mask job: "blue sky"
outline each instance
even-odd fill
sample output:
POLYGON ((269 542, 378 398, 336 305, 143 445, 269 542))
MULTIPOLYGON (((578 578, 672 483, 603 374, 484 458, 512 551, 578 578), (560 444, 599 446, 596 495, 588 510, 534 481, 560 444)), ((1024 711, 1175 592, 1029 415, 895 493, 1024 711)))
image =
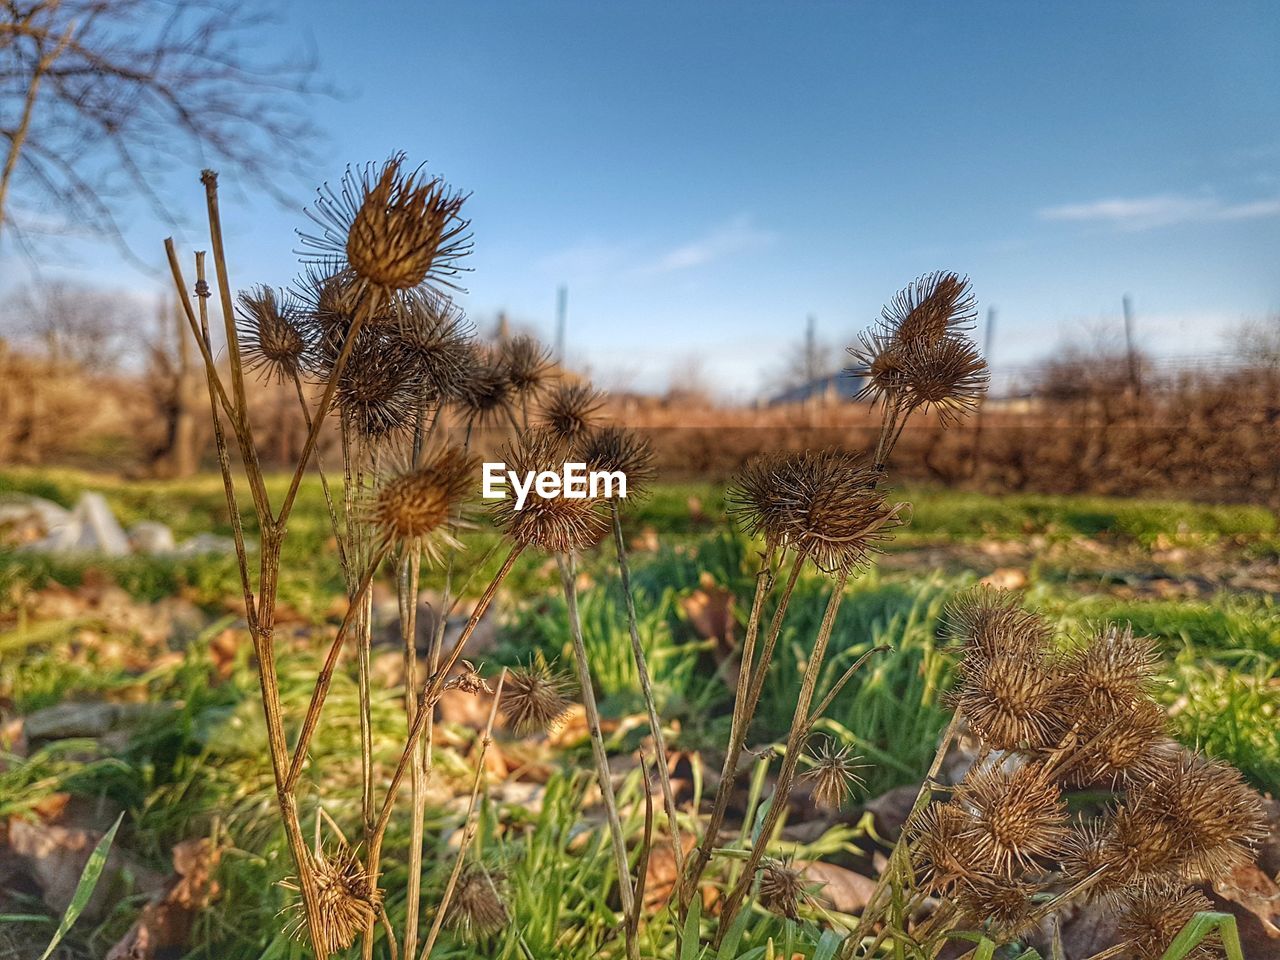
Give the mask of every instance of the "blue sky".
MULTIPOLYGON (((822 338, 841 343, 877 316, 880 304, 919 273, 946 268, 971 275, 980 303, 998 308, 995 365, 1038 358, 1091 324, 1117 324, 1121 294, 1133 295, 1141 341, 1156 354, 1218 352, 1232 324, 1280 310, 1280 5, 1260 2, 884 3, 824 0, 697 2, 586 0, 470 0, 466 3, 295 1, 280 43, 314 42, 325 74, 344 94, 315 104, 328 137, 317 177, 338 178, 347 162, 380 159, 398 149, 468 191, 476 244, 464 305, 484 325, 501 309, 550 338, 557 285, 568 284, 570 357, 609 383, 661 389, 672 369, 699 357, 706 376, 730 394, 750 395, 814 313, 822 338)), ((236 284, 288 281, 300 214, 251 196, 230 203, 224 215, 236 284)), ((107 248, 78 253, 84 271, 139 290, 159 289, 159 282, 122 265, 107 248)), ((128 234, 140 250, 169 231, 138 208, 128 234)), ((180 205, 198 225, 201 195, 193 176, 180 205)), ((10 254, 0 265, 13 278, 23 269, 10 254)), ((188 227, 178 239, 196 245, 199 231, 188 227)))

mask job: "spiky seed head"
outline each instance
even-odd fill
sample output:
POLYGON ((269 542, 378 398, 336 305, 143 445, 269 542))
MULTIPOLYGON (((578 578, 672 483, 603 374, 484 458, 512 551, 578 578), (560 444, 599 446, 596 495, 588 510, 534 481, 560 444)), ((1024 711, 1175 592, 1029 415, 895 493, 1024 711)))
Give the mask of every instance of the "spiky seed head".
MULTIPOLYGON (((326 953, 339 953, 351 945, 359 934, 376 919, 383 893, 371 885, 364 867, 354 849, 345 844, 339 844, 333 851, 311 854, 311 868, 317 891, 317 925, 326 953)), ((289 934, 298 938, 306 937, 308 926, 303 901, 299 898, 286 909, 295 915, 288 925, 289 934)), ((282 885, 297 890, 296 883, 286 881, 282 885)))
POLYGON ((558 437, 570 443, 576 443, 585 437, 595 421, 597 413, 603 402, 601 394, 588 383, 560 384, 544 401, 540 414, 541 423, 558 437))
POLYGON ((545 383, 553 368, 549 350, 534 337, 522 334, 505 341, 500 347, 499 358, 511 389, 519 397, 536 394, 545 383))
POLYGON ((972 768, 953 795, 956 803, 971 814, 973 822, 966 832, 976 862, 984 868, 982 872, 1010 878, 1016 871, 1034 866, 1037 859, 1051 857, 1059 852, 1067 835, 1065 802, 1058 786, 1039 764, 1029 763, 1008 771, 1002 763, 972 768))
POLYGON ((771 548, 791 549, 808 557, 818 569, 828 572, 848 571, 864 563, 892 536, 892 530, 901 524, 905 504, 890 505, 877 483, 877 472, 862 459, 835 449, 787 454, 767 454, 752 461, 739 473, 725 498, 729 509, 749 535, 761 535, 771 548))
MULTIPOLYGON (((551 553, 567 553, 597 544, 604 536, 608 523, 601 511, 601 501, 592 497, 572 498, 561 496, 542 497, 535 486, 530 491, 521 509, 516 509, 516 497, 511 494, 492 502, 491 515, 496 526, 517 544, 551 553)), ((504 463, 519 476, 548 472, 561 475, 570 456, 569 447, 562 438, 545 429, 537 429, 521 435, 514 443, 506 445, 504 463)))
POLYGON ((1167 737, 1169 721, 1163 709, 1148 697, 1141 697, 1128 704, 1099 705, 1078 711, 1077 743, 1064 782, 1073 787, 1101 784, 1112 785, 1147 780, 1168 766, 1176 755, 1176 745, 1167 737))
POLYGON ((975 344, 964 336, 948 336, 933 344, 922 344, 903 348, 900 356, 905 402, 910 409, 933 410, 944 423, 954 423, 975 409, 986 392, 989 380, 987 364, 975 344))
POLYGON ((1116 868, 1124 863, 1114 836, 1114 827, 1108 819, 1101 817, 1091 817, 1073 825, 1063 843, 1060 861, 1063 874, 1069 888, 1090 880, 1084 894, 1086 901, 1109 899, 1126 885, 1120 871, 1116 868))
POLYGON ((1119 885, 1177 875, 1185 861, 1185 849, 1173 822, 1140 796, 1131 794, 1128 799, 1117 808, 1111 818, 1104 855, 1109 865, 1108 872, 1119 885))
MULTIPOLYGON (((1196 914, 1211 909, 1211 903, 1203 894, 1177 881, 1162 880, 1132 887, 1124 896, 1117 928, 1129 953, 1136 960, 1159 960, 1179 933, 1196 914)), ((1213 939, 1202 942, 1185 956, 1195 960, 1205 960, 1218 955, 1213 939)))
POLYGON ((812 794, 815 805, 821 809, 834 811, 838 809, 854 787, 864 785, 857 771, 865 765, 859 763, 859 758, 848 745, 839 746, 829 739, 819 746, 812 758, 812 767, 803 775, 803 779, 812 781, 812 794))
POLYGON ((872 404, 879 403, 891 404, 898 402, 905 387, 906 369, 904 361, 904 348, 894 335, 877 330, 870 330, 859 334, 857 342, 846 349, 853 359, 853 365, 847 370, 848 374, 861 380, 861 386, 855 396, 855 400, 869 400, 872 404))
POLYGON ((627 484, 627 498, 631 500, 643 495, 647 486, 654 479, 655 472, 653 466, 654 455, 650 442, 636 431, 615 425, 608 425, 592 431, 585 439, 579 453, 590 469, 611 472, 620 472, 625 475, 627 484))
POLYGON ((771 912, 792 920, 798 919, 799 906, 809 898, 803 875, 784 861, 769 857, 763 857, 759 870, 759 881, 758 894, 761 905, 771 912))
POLYGON ((306 342, 295 310, 289 303, 287 297, 266 286, 239 293, 236 326, 246 367, 251 370, 260 370, 262 375, 280 382, 295 377, 301 368, 306 348, 306 342))
POLYGON ((1255 846, 1269 833, 1261 797, 1244 780, 1239 772, 1228 764, 1183 750, 1178 758, 1147 781, 1136 785, 1127 792, 1129 801, 1142 820, 1161 819, 1179 842, 1181 875, 1188 880, 1214 880, 1253 860, 1255 846))
POLYGON ((448 913, 448 924, 468 938, 479 939, 491 936, 499 932, 510 923, 510 916, 502 890, 506 880, 502 873, 489 871, 479 864, 471 864, 464 868, 458 879, 448 913))
POLYGON ((414 369, 415 377, 422 385, 425 400, 435 402, 456 396, 462 382, 470 373, 473 354, 471 347, 472 328, 462 311, 449 298, 430 290, 422 288, 404 292, 398 300, 394 326, 388 334, 408 357, 414 369))
POLYGON ((1160 662, 1156 641, 1151 637, 1135 636, 1130 625, 1121 626, 1109 623, 1097 630, 1085 644, 1067 653, 1063 662, 1064 677, 1072 688, 1073 695, 1079 699, 1081 712, 1086 713, 1119 705, 1128 705, 1149 693, 1155 684, 1160 662))
POLYGON ((899 292, 884 308, 882 314, 883 330, 903 345, 936 344, 947 336, 971 329, 976 321, 976 302, 969 280, 953 272, 938 271, 921 277, 899 292))
POLYGON ((965 808, 954 802, 934 801, 910 817, 904 828, 905 834, 912 843, 911 853, 920 887, 933 894, 947 893, 956 890, 961 883, 969 882, 980 873, 975 861, 974 834, 977 824, 975 817, 965 808))
POLYGON ((411 429, 418 414, 422 385, 414 358, 398 343, 390 341, 371 330, 362 330, 358 335, 339 377, 334 395, 334 406, 361 436, 373 440, 380 440, 411 429))
POLYGON ((1062 719, 1061 685, 1052 660, 1045 656, 1000 654, 989 658, 964 661, 960 670, 958 684, 949 694, 946 701, 963 715, 973 733, 988 747, 999 750, 1040 749, 1055 746, 1062 719))
POLYGON ((554 730, 562 721, 573 705, 567 694, 570 686, 567 678, 554 672, 545 662, 539 660, 526 667, 510 670, 503 686, 501 706, 507 722, 517 734, 526 735, 538 731, 554 730))
POLYGON ((468 423, 475 426, 486 426, 506 417, 512 397, 510 382, 500 364, 483 350, 474 349, 468 367, 468 374, 456 386, 453 393, 455 404, 468 423))
POLYGON ((960 885, 954 898, 965 924, 977 927, 989 924, 998 941, 1010 940, 1026 932, 1033 922, 1032 918, 1036 904, 1032 897, 1039 891, 1035 884, 1018 878, 977 876, 960 885))
POLYGON ((961 594, 949 602, 942 617, 947 636, 962 648, 966 663, 999 656, 1044 658, 1052 648, 1053 629, 1037 614, 1022 608, 1020 596, 1016 592, 981 586, 961 594))
POLYGON ((343 257, 357 277, 371 286, 388 291, 406 290, 428 281, 451 285, 459 270, 458 260, 471 250, 467 222, 459 216, 466 196, 453 192, 440 178, 420 178, 420 170, 405 173, 403 154, 396 154, 378 168, 371 163, 360 170, 348 169, 337 192, 325 185, 308 215, 321 229, 320 236, 301 235, 302 243, 323 258, 343 257))
POLYGON ((458 690, 469 695, 478 696, 482 694, 492 695, 493 691, 478 669, 471 661, 461 660, 461 671, 447 681, 446 688, 458 690))
POLYGON ((307 344, 304 360, 308 373, 326 380, 349 336, 367 293, 353 273, 343 263, 319 262, 306 265, 302 274, 291 286, 299 324, 307 344))
POLYGON ((371 521, 387 541, 396 545, 418 545, 434 560, 441 548, 455 543, 450 528, 459 526, 464 521, 464 508, 473 489, 477 460, 460 447, 445 447, 426 456, 420 466, 384 482, 375 495, 369 511, 371 521))

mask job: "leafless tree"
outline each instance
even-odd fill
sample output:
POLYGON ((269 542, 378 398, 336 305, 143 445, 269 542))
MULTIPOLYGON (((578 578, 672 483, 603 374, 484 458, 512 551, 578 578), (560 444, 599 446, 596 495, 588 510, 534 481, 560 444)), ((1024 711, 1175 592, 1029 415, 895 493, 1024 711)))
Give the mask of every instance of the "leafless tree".
POLYGON ((92 289, 57 279, 23 289, 8 300, 0 311, 0 328, 18 344, 28 342, 56 364, 72 364, 94 374, 114 370, 131 347, 131 338, 145 338, 147 325, 142 320, 146 310, 137 297, 121 292, 92 289))
POLYGON ((317 131, 301 106, 316 89, 312 57, 284 58, 271 51, 282 36, 277 24, 255 4, 236 0, 0 0, 0 234, 25 245, 30 233, 105 234, 123 246, 120 201, 141 195, 164 219, 174 219, 156 189, 158 179, 175 164, 217 166, 233 170, 282 199, 286 192, 272 177, 283 169, 301 172, 317 131))

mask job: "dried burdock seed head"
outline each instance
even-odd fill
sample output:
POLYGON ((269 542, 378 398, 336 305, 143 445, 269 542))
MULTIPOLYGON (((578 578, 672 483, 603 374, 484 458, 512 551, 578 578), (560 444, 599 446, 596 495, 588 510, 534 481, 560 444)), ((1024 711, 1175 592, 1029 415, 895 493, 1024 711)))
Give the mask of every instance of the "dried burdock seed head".
POLYGON ((912 858, 919 884, 925 891, 936 894, 954 891, 961 883, 971 881, 981 873, 975 865, 974 832, 978 823, 969 811, 953 802, 934 801, 910 817, 903 829, 912 844, 912 858))
POLYGON ((1031 654, 999 654, 991 657, 966 659, 961 668, 958 685, 948 694, 947 702, 963 715, 973 733, 989 748, 1003 750, 1048 748, 1055 745, 1062 720, 1061 682, 1050 658, 1031 654))
MULTIPOLYGON (((495 524, 514 542, 524 547, 532 547, 550 553, 566 553, 598 544, 607 530, 608 523, 601 510, 601 501, 590 497, 541 496, 535 484, 530 490, 521 508, 517 509, 517 500, 513 493, 492 502, 491 513, 495 524)), ((564 465, 570 456, 568 445, 559 437, 544 429, 537 429, 524 434, 515 443, 506 445, 504 463, 520 477, 545 473, 564 474, 564 465)))
MULTIPOLYGON (((1117 930, 1129 952, 1125 954, 1139 960, 1159 960, 1176 937, 1196 913, 1211 910, 1211 903, 1203 894, 1176 881, 1165 880, 1134 886, 1124 897, 1117 930)), ((1213 942, 1205 941, 1184 956, 1195 960, 1204 960, 1219 955, 1213 942)))
POLYGON ((655 474, 653 467, 653 451, 647 439, 633 430, 613 425, 609 425, 593 430, 583 441, 579 453, 589 469, 610 472, 620 472, 625 475, 628 500, 642 496, 655 474))
POLYGON ((466 376, 456 385, 453 396, 457 408, 468 423, 474 426, 486 426, 506 417, 512 397, 511 386, 501 365, 485 351, 473 348, 466 376))
POLYGON ((1232 766, 1184 750, 1179 757, 1144 783, 1134 785, 1128 792, 1129 803, 1140 820, 1163 819, 1179 842, 1181 875, 1188 880, 1214 880, 1253 860, 1255 847, 1268 833, 1261 797, 1232 766))
POLYGON ((387 542, 397 546, 411 545, 420 547, 431 560, 438 559, 442 548, 458 545, 452 531, 464 523, 464 507, 474 491, 477 460, 459 447, 447 447, 424 457, 420 466, 385 481, 376 492, 368 509, 369 519, 387 542))
POLYGON ((521 397, 536 394, 546 382, 553 369, 549 351, 534 337, 527 335, 518 335, 504 342, 501 346, 499 355, 502 367, 506 374, 509 385, 516 396, 521 397))
POLYGON ((1113 826, 1106 818, 1091 817, 1073 826, 1063 842, 1060 863, 1065 882, 1071 887, 1089 880, 1084 896, 1088 901, 1111 897, 1116 891, 1124 888, 1123 866, 1124 862, 1123 853, 1118 849, 1113 826))
POLYGON ((503 686, 501 708, 508 724, 517 734, 526 735, 538 731, 552 731, 559 725, 572 707, 572 701, 567 697, 571 682, 565 677, 555 673, 545 662, 538 660, 527 667, 510 670, 503 686))
POLYGON ((810 558, 816 567, 826 572, 848 571, 866 562, 900 524, 904 504, 888 505, 884 492, 876 486, 876 471, 859 458, 835 449, 795 454, 768 454, 751 462, 738 474, 726 497, 729 509, 750 535, 762 535, 770 548, 792 549, 810 558))
POLYGON ((1066 655, 1063 662, 1064 674, 1083 714, 1117 705, 1127 705, 1149 693, 1155 684, 1160 661, 1156 641, 1150 637, 1134 636, 1131 627, 1107 624, 1093 634, 1086 643, 1066 655))
POLYGON ((462 660, 460 664, 460 672, 449 679, 445 685, 447 689, 455 689, 472 696, 487 695, 492 695, 493 691, 474 664, 467 660, 462 660))
POLYGON ((803 875, 788 863, 775 858, 764 857, 759 868, 759 880, 758 895, 761 906, 773 913, 794 920, 798 919, 799 906, 810 899, 803 875))
POLYGON ((988 925, 998 941, 1010 940, 1027 931, 1033 922, 1032 918, 1036 904, 1032 897, 1040 890, 1035 884, 1017 878, 977 876, 960 885, 953 897, 966 927, 988 925))
POLYGON ((239 293, 237 331, 246 367, 251 370, 260 370, 264 377, 272 378, 279 382, 295 377, 301 368, 307 344, 297 315, 285 296, 266 286, 239 293))
POLYGON ((976 407, 986 392, 989 380, 987 364, 975 344, 966 337, 949 336, 936 343, 903 347, 901 357, 904 401, 909 408, 934 411, 944 423, 952 423, 964 417, 976 407))
POLYGON ((1104 855, 1109 866, 1108 872, 1119 885, 1165 877, 1179 872, 1185 859, 1182 838, 1178 836, 1174 823, 1139 797, 1118 806, 1111 818, 1104 855))
POLYGON ((553 390, 543 403, 540 413, 541 422, 558 437, 570 443, 576 443, 587 435, 603 402, 602 395, 588 383, 560 384, 553 390))
POLYGON ((855 400, 868 400, 873 404, 880 402, 888 404, 896 402, 901 396, 905 383, 906 371, 903 358, 904 349, 895 336, 880 331, 872 330, 860 334, 856 343, 846 349, 854 361, 847 373, 860 379, 862 384, 855 396, 855 400))
POLYGON ((982 872, 1010 878, 1016 870, 1032 867, 1038 858, 1051 857, 1059 852, 1067 835, 1065 803, 1059 787, 1039 764, 1026 764, 1009 772, 1002 763, 972 769, 955 791, 954 802, 972 815, 973 822, 964 835, 971 845, 974 861, 982 867, 982 872))
POLYGON ((811 781, 814 804, 819 808, 833 811, 838 810, 853 788, 864 784, 857 771, 864 766, 848 745, 839 746, 828 738, 815 752, 810 769, 803 775, 803 779, 811 781))
POLYGON ((1085 709, 1079 713, 1077 741, 1064 781, 1070 786, 1109 785, 1147 780, 1169 766, 1176 756, 1173 743, 1167 737, 1168 719, 1162 708, 1149 698, 1141 697, 1126 705, 1115 704, 1085 709))
POLYGON ((455 396, 464 380, 469 376, 474 355, 471 349, 472 328, 461 310, 449 298, 429 290, 418 289, 405 292, 399 299, 394 328, 387 335, 395 340, 414 368, 415 378, 421 383, 425 400, 435 402, 455 396))
POLYGON ((479 864, 471 864, 466 867, 459 876, 448 912, 448 924, 468 938, 484 938, 497 933, 510 923, 510 916, 504 897, 505 878, 503 874, 487 870, 479 864))
POLYGON ((412 356, 397 343, 386 339, 371 331, 363 331, 358 335, 339 377, 334 395, 334 405, 344 419, 363 437, 373 440, 380 440, 392 434, 411 429, 419 412, 421 384, 417 367, 412 356))
MULTIPOLYGON (((313 855, 311 866, 317 893, 317 925, 326 953, 337 953, 349 947, 363 930, 376 919, 383 893, 370 885, 364 866, 355 851, 344 843, 329 853, 321 852, 313 855)), ((285 909, 295 914, 287 927, 292 936, 301 938, 307 934, 307 923, 301 898, 285 909)), ((281 884, 293 890, 298 890, 296 883, 287 880, 281 884)))
POLYGON ((294 281, 291 291, 296 304, 299 324, 307 343, 305 362, 309 372, 320 378, 327 378, 349 335, 366 293, 352 272, 340 264, 329 262, 307 264, 301 276, 294 281))
POLYGON ((337 192, 325 185, 308 215, 322 230, 319 236, 301 234, 302 244, 323 259, 342 257, 357 277, 369 285, 387 291, 405 290, 429 281, 451 286, 460 269, 458 262, 470 249, 468 222, 459 216, 466 196, 453 192, 440 178, 422 178, 420 169, 409 173, 403 171, 404 156, 398 153, 379 167, 370 164, 359 170, 348 169, 337 192))
POLYGON ((982 585, 959 595, 948 604, 943 615, 947 636, 962 646, 967 663, 997 657, 1045 657, 1052 648, 1052 629, 1040 616, 1022 608, 1019 594, 982 585))
POLYGON ((900 343, 908 346, 920 344, 929 345, 936 344, 946 337, 972 328, 977 317, 976 302, 969 281, 955 273, 939 271, 919 278, 912 284, 900 291, 884 308, 882 314, 883 329, 900 343))

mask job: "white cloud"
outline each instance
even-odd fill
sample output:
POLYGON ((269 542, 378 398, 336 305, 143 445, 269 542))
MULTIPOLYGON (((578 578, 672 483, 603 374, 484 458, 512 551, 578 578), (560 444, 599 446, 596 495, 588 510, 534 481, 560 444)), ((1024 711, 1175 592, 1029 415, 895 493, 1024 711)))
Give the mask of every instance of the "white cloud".
POLYGON ((1143 230, 1183 223, 1239 221, 1280 217, 1280 197, 1237 203, 1228 203, 1216 197, 1165 194, 1142 197, 1104 199, 1086 203, 1061 205, 1041 209, 1037 214, 1044 220, 1070 222, 1103 223, 1125 230, 1143 230))
POLYGON ((638 268, 636 272, 644 274, 657 274, 675 272, 702 266, 718 260, 770 244, 774 239, 774 234, 756 227, 745 213, 693 240, 671 249, 638 268))

